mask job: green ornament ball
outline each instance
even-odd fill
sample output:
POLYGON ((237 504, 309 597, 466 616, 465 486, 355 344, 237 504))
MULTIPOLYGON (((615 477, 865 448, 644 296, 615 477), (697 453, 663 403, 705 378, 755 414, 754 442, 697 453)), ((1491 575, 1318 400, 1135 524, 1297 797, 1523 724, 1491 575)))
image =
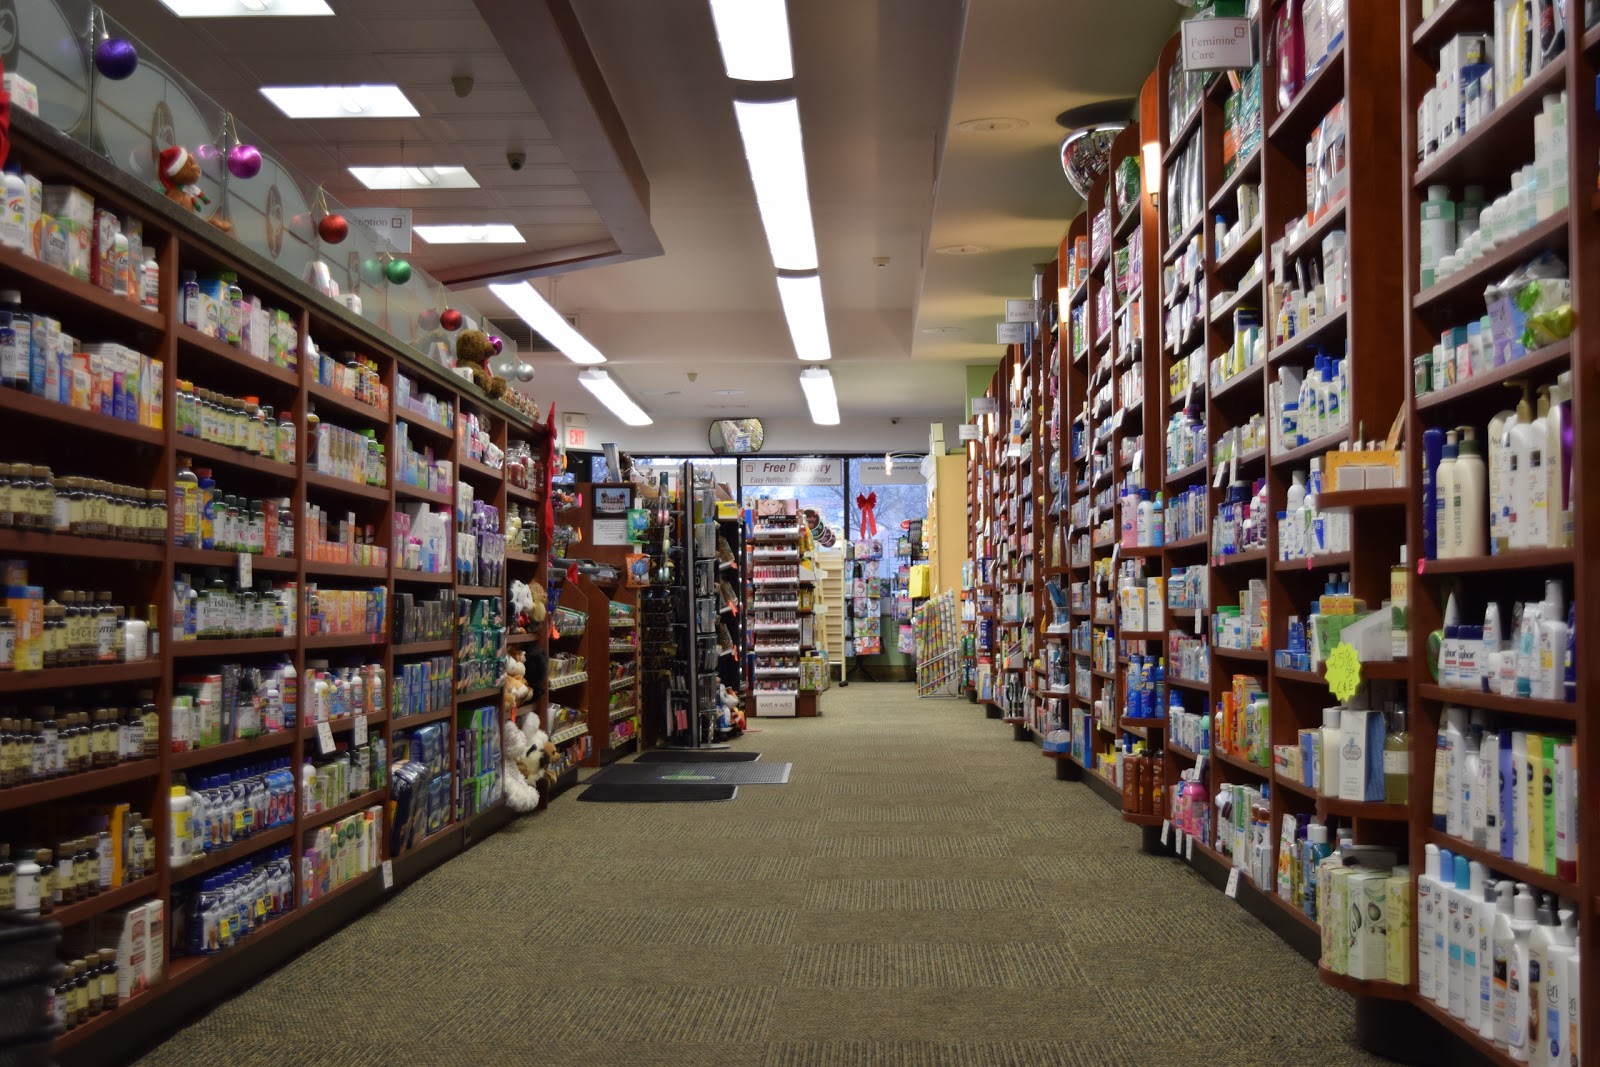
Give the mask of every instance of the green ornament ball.
POLYGON ((409 281, 412 275, 412 267, 406 260, 396 258, 389 261, 384 268, 386 277, 391 284, 398 285, 404 285, 409 281))
POLYGON ((370 285, 377 286, 383 281, 385 274, 385 264, 374 256, 361 260, 360 269, 360 275, 363 281, 370 285))

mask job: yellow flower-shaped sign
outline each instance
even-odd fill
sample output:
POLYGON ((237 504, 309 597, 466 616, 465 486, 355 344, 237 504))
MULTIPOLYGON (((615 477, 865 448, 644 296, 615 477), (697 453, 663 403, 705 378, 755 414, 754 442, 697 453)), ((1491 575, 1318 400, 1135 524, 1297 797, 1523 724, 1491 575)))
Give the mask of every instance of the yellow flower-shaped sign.
POLYGON ((1330 691, 1342 703, 1347 703, 1355 693, 1361 683, 1361 663, 1355 649, 1346 643, 1341 642, 1330 654, 1325 665, 1325 675, 1330 691))

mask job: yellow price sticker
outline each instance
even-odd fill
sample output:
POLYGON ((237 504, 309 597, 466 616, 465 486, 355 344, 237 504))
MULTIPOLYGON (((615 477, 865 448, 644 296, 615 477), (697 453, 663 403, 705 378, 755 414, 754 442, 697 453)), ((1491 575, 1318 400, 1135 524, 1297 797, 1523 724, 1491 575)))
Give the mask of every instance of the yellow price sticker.
POLYGON ((1330 654, 1325 665, 1325 675, 1330 691, 1342 704, 1349 701, 1361 684, 1361 662, 1354 648, 1346 643, 1341 642, 1330 654))

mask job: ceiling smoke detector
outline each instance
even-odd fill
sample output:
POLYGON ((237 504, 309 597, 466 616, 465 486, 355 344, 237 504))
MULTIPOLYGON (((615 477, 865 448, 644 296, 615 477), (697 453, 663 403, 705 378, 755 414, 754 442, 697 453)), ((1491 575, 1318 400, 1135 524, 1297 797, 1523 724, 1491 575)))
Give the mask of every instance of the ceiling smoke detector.
POLYGON ((962 332, 962 328, 958 326, 939 326, 924 328, 920 331, 923 335, 938 336, 950 336, 962 332))
POLYGON ((936 254, 961 256, 966 255, 977 255, 992 251, 991 247, 973 243, 960 243, 937 247, 933 250, 936 254))
POLYGON ((984 117, 957 122, 954 128, 965 132, 986 133, 1009 132, 1027 127, 1028 123, 1025 119, 1014 117, 984 117))

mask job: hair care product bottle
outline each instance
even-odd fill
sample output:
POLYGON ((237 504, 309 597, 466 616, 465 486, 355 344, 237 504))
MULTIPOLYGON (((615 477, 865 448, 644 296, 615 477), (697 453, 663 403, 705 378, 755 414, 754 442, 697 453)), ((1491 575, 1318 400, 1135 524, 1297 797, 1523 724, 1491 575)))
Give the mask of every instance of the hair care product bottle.
POLYGON ((1455 486, 1455 537, 1457 558, 1473 558, 1488 555, 1486 524, 1488 504, 1486 469, 1474 428, 1464 425, 1459 430, 1458 458, 1454 470, 1455 486))

